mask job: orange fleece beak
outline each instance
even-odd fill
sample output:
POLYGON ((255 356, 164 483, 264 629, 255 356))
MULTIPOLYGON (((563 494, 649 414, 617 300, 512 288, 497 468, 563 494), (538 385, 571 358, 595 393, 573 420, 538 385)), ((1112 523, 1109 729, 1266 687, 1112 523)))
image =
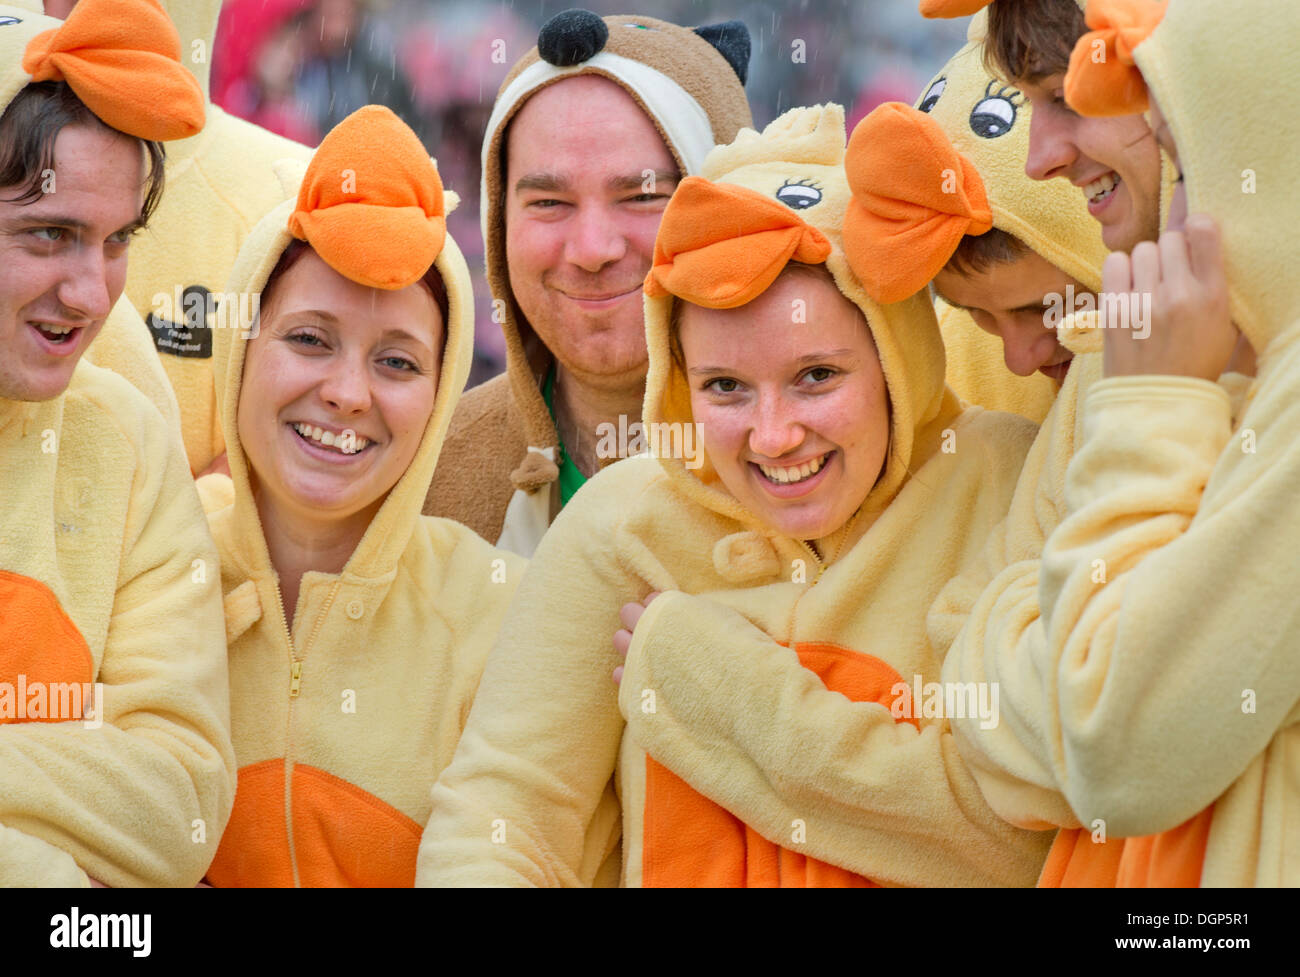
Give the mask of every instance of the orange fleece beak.
POLYGON ((993 0, 920 0, 919 7, 920 13, 926 18, 955 18, 975 14, 990 4, 993 0))
POLYGON ((650 298, 669 294, 704 308, 729 309, 744 305, 763 293, 775 280, 790 260, 816 265, 825 261, 832 250, 826 237, 783 204, 749 188, 712 182, 694 175, 682 181, 665 211, 656 241, 653 264, 644 284, 650 298))
POLYGON ((65 81, 88 108, 107 125, 137 138, 160 141, 187 138, 201 131, 205 117, 205 97, 197 81, 181 63, 181 43, 175 28, 157 0, 80 0, 62 26, 32 37, 24 52, 22 66, 34 82, 65 81))
POLYGON ((307 241, 329 266, 349 280, 372 287, 395 291, 415 283, 425 274, 442 250, 446 234, 443 186, 436 168, 413 131, 388 108, 371 104, 358 110, 338 124, 319 145, 306 172, 287 230, 297 239, 307 241))
POLYGON ((853 195, 844 219, 844 252, 854 272, 871 298, 884 304, 900 301, 922 290, 951 257, 965 234, 980 235, 993 228, 993 218, 982 179, 973 163, 955 149, 945 132, 932 117, 900 102, 882 103, 857 125, 849 141, 844 163, 853 195))
POLYGON ((1070 107, 1083 116, 1122 116, 1146 111, 1149 102, 1146 84, 1134 61, 1133 50, 1146 39, 1163 18, 1169 0, 1090 0, 1086 13, 1086 23, 1092 30, 1081 37, 1073 50, 1064 83, 1064 96, 1070 107))

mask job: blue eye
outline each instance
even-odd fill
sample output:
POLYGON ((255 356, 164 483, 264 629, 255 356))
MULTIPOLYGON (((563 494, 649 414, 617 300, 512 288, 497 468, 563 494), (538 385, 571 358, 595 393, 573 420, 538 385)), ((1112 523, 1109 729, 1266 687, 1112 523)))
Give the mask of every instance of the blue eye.
POLYGON ((0 16, 0 26, 9 26, 21 23, 22 22, 19 18, 5 15, 7 16, 0 16))

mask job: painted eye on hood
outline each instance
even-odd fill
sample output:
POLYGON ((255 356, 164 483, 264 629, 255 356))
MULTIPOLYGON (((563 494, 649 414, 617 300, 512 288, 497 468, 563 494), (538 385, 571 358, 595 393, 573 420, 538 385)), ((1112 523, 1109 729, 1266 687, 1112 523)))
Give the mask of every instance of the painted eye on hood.
POLYGON ((0 26, 8 26, 21 23, 20 19, 16 17, 5 15, 0 16, 0 26))
POLYGON ((988 139, 995 138, 1005 134, 1014 126, 1019 102, 1015 100, 1020 94, 1018 90, 1010 88, 1000 88, 995 94, 992 90, 997 81, 990 81, 983 98, 972 109, 969 122, 971 130, 978 136, 988 139))
POLYGON ((920 111, 929 113, 931 111, 942 95, 946 87, 946 77, 939 77, 927 90, 918 107, 920 111))
POLYGON ((797 210, 806 209, 815 205, 822 200, 822 190, 811 180, 800 181, 788 181, 780 188, 776 192, 777 199, 790 208, 797 210))

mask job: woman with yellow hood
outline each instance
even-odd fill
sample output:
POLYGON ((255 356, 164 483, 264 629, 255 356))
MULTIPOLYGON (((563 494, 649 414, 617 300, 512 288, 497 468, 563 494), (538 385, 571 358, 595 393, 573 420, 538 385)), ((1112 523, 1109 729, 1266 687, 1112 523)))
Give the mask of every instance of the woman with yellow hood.
POLYGON ((473 331, 471 287, 465 260, 445 229, 445 216, 454 203, 413 132, 386 108, 368 105, 339 124, 317 149, 296 196, 263 218, 241 249, 227 292, 255 296, 259 313, 215 337, 216 388, 234 488, 234 502, 209 515, 221 556, 238 780, 235 808, 207 877, 216 886, 410 886, 432 783, 454 749, 488 649, 524 562, 489 545, 459 523, 419 515, 451 414, 469 372, 473 331))
POLYGON ((926 640, 926 610, 945 581, 977 553, 986 532, 1004 513, 1034 427, 1021 418, 961 407, 945 386, 941 335, 925 291, 883 305, 868 295, 857 272, 862 215, 849 189, 869 153, 855 143, 846 154, 843 110, 832 105, 791 110, 760 134, 746 129, 680 185, 665 213, 645 291, 650 362, 642 432, 653 453, 604 470, 577 494, 541 543, 491 656, 458 752, 434 789, 434 810, 421 845, 418 884, 584 885, 619 877, 626 886, 732 886, 1033 884, 1047 840, 1005 824, 988 808, 952 746, 936 679, 942 661, 926 640), (661 592, 637 622, 619 688, 611 682, 620 609, 654 591, 661 592))
POLYGON ((1106 260, 1103 287, 1108 294, 1149 304, 1150 336, 1116 327, 1120 306, 1108 307, 1103 377, 1084 400, 1083 439, 1067 471, 1065 519, 1046 541, 1039 586, 1045 641, 1034 652, 1044 716, 1035 751, 1086 830, 1078 845, 1058 844, 1045 876, 1127 886, 1300 886, 1300 653, 1300 622, 1294 612, 1300 372, 1300 290, 1288 260, 1296 222, 1292 172, 1300 147, 1292 99, 1300 83, 1294 55, 1300 36, 1292 5, 1284 0, 1247 0, 1227 35, 1211 4, 1090 0, 1087 33, 1075 49, 1065 87, 1067 102, 1084 115, 1150 113, 1152 128, 1182 173, 1162 238, 1106 260), (1230 392, 1215 381, 1239 348, 1239 337, 1254 349, 1258 368, 1235 417, 1230 392), (1113 865, 1086 837, 1099 831, 1125 842, 1113 865))

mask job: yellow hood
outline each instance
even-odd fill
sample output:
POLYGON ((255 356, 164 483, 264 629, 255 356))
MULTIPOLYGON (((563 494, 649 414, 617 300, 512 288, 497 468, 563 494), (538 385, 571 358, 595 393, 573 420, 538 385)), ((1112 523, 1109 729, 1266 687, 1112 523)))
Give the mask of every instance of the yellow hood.
POLYGON ((1099 223, 1089 215, 1083 194, 1065 179, 1033 180, 1024 171, 1029 148, 1030 106, 1022 92, 999 81, 984 67, 981 26, 985 18, 982 12, 972 25, 971 38, 925 87, 915 106, 932 115, 958 151, 973 163, 982 178, 995 227, 1020 239, 1042 257, 1094 291, 1101 287, 1101 267, 1107 253, 1099 223))
MULTIPOLYGON (((844 167, 846 135, 843 109, 836 104, 788 110, 760 133, 744 128, 733 143, 715 149, 706 159, 700 175, 707 180, 744 187, 785 203, 777 192, 789 185, 813 187, 821 199, 797 210, 798 216, 825 236, 832 248, 826 264, 842 293, 862 310, 878 350, 891 406, 891 436, 889 453, 880 478, 867 497, 852 527, 842 527, 831 536, 864 531, 897 493, 910 475, 936 448, 943 428, 960 410, 955 398, 944 385, 944 350, 933 307, 924 291, 895 304, 881 305, 869 298, 850 268, 842 245, 842 225, 851 194, 844 167)), ((643 416, 648 432, 672 430, 658 425, 693 424, 688 381, 674 361, 670 347, 670 325, 674 296, 646 298, 646 320, 649 366, 643 416)), ((765 528, 724 488, 703 448, 698 459, 659 457, 666 471, 689 496, 712 510, 756 528, 765 528)), ((672 215, 669 210, 660 229, 661 236, 672 215)))
POLYGON ((1293 96, 1300 86, 1296 52, 1300 47, 1300 24, 1291 0, 1244 0, 1227 26, 1219 5, 1189 2, 1171 3, 1162 21, 1134 51, 1135 60, 1169 124, 1178 149, 1189 211, 1209 213, 1221 227, 1233 318, 1259 354, 1263 354, 1273 339, 1296 320, 1300 306, 1300 286, 1290 261, 1300 208, 1294 189, 1293 169, 1300 154, 1300 131, 1293 96))
MULTIPOLYGON (((368 577, 392 572, 420 517, 420 512, 452 414, 468 379, 472 356, 474 318, 472 288, 467 264, 453 238, 447 233, 434 263, 446 286, 450 304, 445 343, 434 407, 415 458, 386 498, 343 572, 368 577)), ((227 447, 235 497, 233 517, 237 525, 257 527, 258 531, 238 533, 231 554, 249 576, 269 571, 270 560, 250 486, 247 462, 238 434, 236 421, 247 338, 254 327, 256 301, 242 302, 230 313, 229 328, 214 329, 213 360, 217 406, 227 447)), ((275 208, 255 226, 239 252, 226 290, 228 294, 259 298, 268 276, 292 239, 288 224, 298 202, 291 198, 275 208)), ((445 190, 445 211, 450 212, 458 202, 455 194, 445 190)), ((366 185, 364 162, 358 161, 358 185, 366 185)))

